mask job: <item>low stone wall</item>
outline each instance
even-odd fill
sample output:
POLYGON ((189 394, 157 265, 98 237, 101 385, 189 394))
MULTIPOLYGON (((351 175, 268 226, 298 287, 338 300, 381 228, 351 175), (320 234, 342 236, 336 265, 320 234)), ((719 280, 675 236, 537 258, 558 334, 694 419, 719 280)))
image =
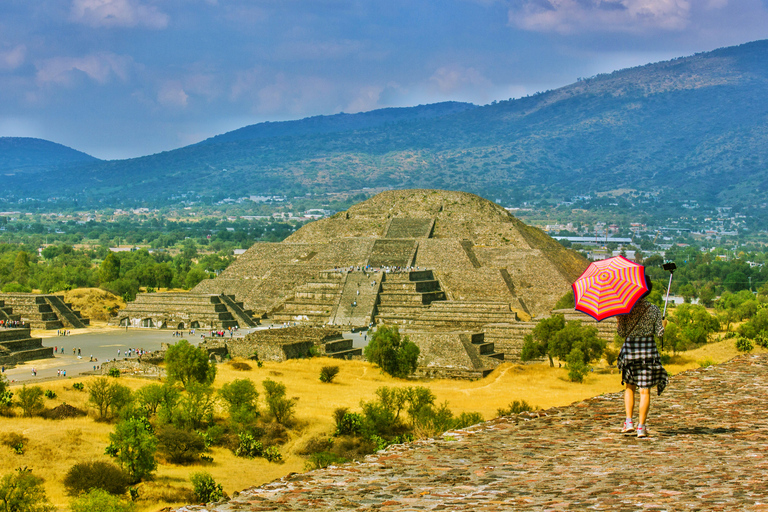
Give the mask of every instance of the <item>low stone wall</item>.
POLYGON ((156 378, 161 379, 166 377, 166 373, 165 369, 144 360, 132 359, 124 359, 102 363, 100 367, 102 375, 107 375, 112 368, 118 368, 122 375, 138 376, 156 378))

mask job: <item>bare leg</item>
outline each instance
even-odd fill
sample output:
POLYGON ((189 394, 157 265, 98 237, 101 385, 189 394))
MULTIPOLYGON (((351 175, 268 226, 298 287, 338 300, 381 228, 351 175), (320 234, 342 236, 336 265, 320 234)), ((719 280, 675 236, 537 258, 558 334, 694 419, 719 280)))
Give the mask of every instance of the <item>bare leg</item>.
POLYGON ((639 416, 639 424, 645 425, 647 416, 650 406, 650 388, 641 388, 640 391, 639 416))
POLYGON ((635 385, 627 384, 625 389, 624 396, 625 409, 626 413, 626 418, 631 418, 633 417, 635 385))

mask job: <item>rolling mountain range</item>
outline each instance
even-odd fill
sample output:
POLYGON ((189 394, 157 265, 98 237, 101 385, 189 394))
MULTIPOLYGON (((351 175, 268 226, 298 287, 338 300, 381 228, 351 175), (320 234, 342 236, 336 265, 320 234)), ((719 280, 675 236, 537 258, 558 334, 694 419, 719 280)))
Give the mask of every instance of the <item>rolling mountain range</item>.
POLYGON ((117 202, 125 200, 155 202, 186 191, 208 197, 237 197, 249 194, 295 194, 355 190, 365 187, 440 188, 473 192, 487 197, 514 200, 539 197, 564 198, 624 188, 712 205, 764 204, 768 199, 768 41, 759 41, 579 80, 575 84, 527 97, 480 106, 453 102, 407 108, 384 109, 366 113, 314 117, 298 121, 258 124, 230 132, 180 149, 128 160, 101 161, 66 152, 55 154, 42 149, 8 156, 2 148, 33 143, 26 139, 0 139, 0 171, 16 195, 41 198, 65 194, 117 202))

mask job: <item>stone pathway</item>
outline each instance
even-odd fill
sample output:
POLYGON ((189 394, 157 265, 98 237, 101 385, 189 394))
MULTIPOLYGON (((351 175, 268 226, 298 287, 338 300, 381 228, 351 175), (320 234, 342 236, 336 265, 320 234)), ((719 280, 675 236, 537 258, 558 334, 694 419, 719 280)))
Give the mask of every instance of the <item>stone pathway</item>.
POLYGON ((466 430, 446 433, 439 439, 394 446, 361 462, 288 476, 277 481, 241 492, 227 503, 183 507, 181 511, 320 511, 351 510, 384 511, 609 510, 613 511, 768 510, 768 355, 745 355, 723 364, 676 375, 662 397, 653 396, 648 439, 618 434, 623 417, 623 393, 604 395, 574 405, 494 420, 466 430))

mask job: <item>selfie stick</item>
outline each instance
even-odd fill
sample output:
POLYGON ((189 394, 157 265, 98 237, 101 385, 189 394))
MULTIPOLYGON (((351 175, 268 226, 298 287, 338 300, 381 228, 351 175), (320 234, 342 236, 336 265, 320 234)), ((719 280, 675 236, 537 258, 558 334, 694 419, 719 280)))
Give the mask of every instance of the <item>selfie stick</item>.
POLYGON ((671 283, 673 275, 674 270, 669 270, 670 272, 670 276, 668 286, 667 294, 665 300, 664 308, 662 317, 663 319, 666 317, 667 303, 668 301, 671 288, 671 283))
MULTIPOLYGON (((668 285, 667 294, 665 300, 664 309, 662 319, 666 319, 666 313, 669 296, 671 289, 671 283, 674 271, 676 267, 675 263, 672 262, 665 264, 661 267, 665 270, 667 270, 670 272, 670 276, 668 285)), ((662 347, 662 352, 664 347, 663 340, 663 336, 661 337, 662 347)))

